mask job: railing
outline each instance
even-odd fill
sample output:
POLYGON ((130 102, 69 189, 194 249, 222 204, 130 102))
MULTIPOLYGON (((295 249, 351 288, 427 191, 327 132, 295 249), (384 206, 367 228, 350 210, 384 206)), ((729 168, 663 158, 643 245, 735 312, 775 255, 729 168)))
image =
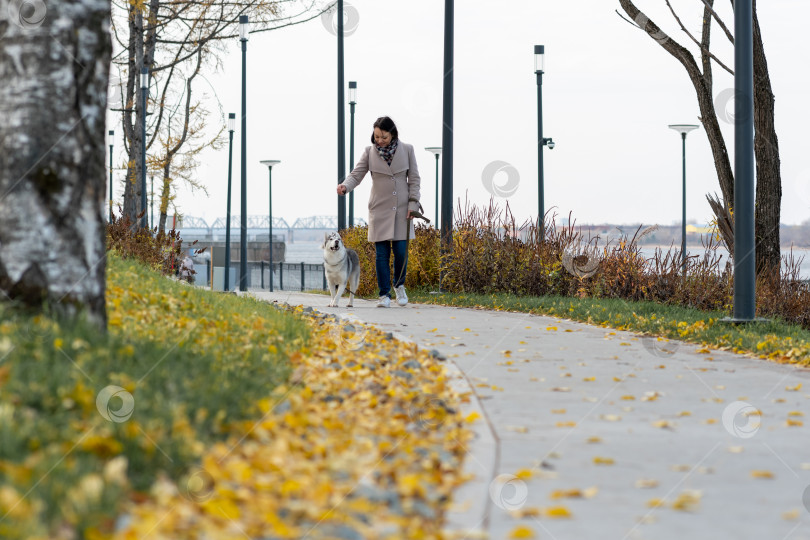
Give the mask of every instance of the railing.
MULTIPOLYGON (((302 291, 314 289, 326 290, 327 286, 323 264, 291 263, 273 263, 272 290, 302 291)), ((260 285, 262 289, 271 288, 270 269, 270 263, 261 260, 261 281, 260 285)))
MULTIPOLYGON (((273 290, 302 291, 315 289, 326 290, 327 287, 323 264, 293 263, 275 262, 273 266, 273 290)), ((270 266, 268 261, 252 261, 247 263, 247 288, 270 289, 270 266)), ((194 265, 197 272, 194 279, 197 285, 211 286, 211 270, 207 264, 202 271, 201 265, 194 265)), ((229 290, 239 289, 239 274, 240 270, 238 261, 230 267, 230 285, 229 290)), ((222 287, 221 276, 217 287, 222 287)), ((217 272, 223 271, 220 267, 217 272)))

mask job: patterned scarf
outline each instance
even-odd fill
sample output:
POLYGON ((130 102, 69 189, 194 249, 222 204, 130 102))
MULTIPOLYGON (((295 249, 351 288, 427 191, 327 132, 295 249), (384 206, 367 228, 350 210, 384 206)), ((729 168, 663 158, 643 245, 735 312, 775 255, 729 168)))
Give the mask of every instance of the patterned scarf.
POLYGON ((388 165, 390 166, 393 159, 393 156, 398 146, 398 139, 394 139, 389 145, 385 147, 381 147, 375 143, 375 147, 377 151, 381 158, 385 160, 388 165))

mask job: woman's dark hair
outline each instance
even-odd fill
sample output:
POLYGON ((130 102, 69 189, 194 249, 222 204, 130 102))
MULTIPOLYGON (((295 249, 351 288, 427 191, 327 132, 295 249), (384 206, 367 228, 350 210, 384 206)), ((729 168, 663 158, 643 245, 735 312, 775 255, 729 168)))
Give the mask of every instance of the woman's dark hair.
MULTIPOLYGON (((395 123, 390 117, 384 116, 379 118, 373 123, 373 128, 378 128, 383 131, 391 133, 392 137, 392 142, 398 138, 398 132, 395 123)), ((371 143, 374 144, 375 140, 373 130, 372 132, 371 139, 371 143)))

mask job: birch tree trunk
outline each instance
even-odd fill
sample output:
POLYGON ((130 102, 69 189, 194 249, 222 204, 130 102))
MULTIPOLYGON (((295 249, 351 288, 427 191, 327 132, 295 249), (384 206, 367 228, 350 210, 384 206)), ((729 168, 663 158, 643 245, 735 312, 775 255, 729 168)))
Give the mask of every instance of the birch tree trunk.
POLYGON ((90 320, 102 327, 106 325, 105 298, 105 227, 103 219, 106 177, 105 162, 105 117, 111 45, 109 31, 110 5, 109 0, 76 0, 72 2, 45 2, 41 0, 0 0, 0 137, 0 294, 37 309, 49 309, 74 317, 84 312, 90 320))

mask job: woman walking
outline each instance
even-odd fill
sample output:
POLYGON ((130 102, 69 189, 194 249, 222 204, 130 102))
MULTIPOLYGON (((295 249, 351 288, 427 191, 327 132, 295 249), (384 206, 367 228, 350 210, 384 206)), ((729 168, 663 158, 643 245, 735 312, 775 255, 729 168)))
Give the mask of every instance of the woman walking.
POLYGON ((395 123, 388 116, 377 118, 373 125, 372 146, 367 147, 360 157, 354 169, 337 188, 337 193, 342 196, 353 190, 361 183, 367 172, 371 172, 372 186, 368 204, 369 214, 368 241, 376 245, 376 270, 379 292, 377 307, 389 307, 391 286, 390 263, 392 251, 394 259, 394 288, 398 305, 405 306, 408 301, 404 285, 406 276, 407 238, 413 238, 413 225, 410 213, 420 211, 420 179, 413 146, 400 141, 395 123))

